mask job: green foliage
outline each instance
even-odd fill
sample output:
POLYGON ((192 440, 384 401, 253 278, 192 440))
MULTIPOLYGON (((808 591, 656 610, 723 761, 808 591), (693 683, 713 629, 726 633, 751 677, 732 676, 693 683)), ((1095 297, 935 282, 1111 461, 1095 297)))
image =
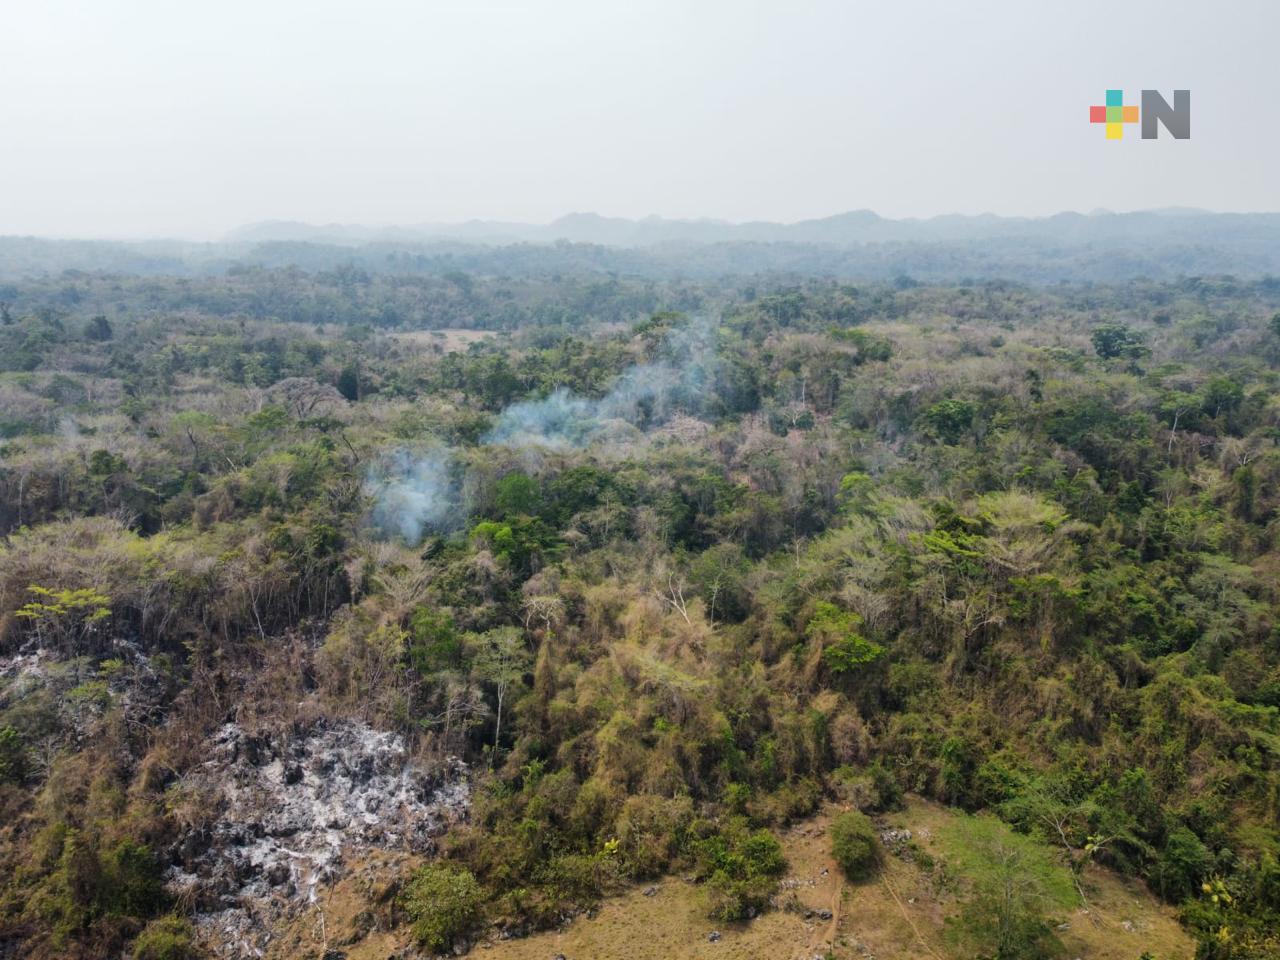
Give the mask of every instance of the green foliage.
POLYGON ((1171 831, 1166 842, 1150 872, 1151 887, 1169 902, 1179 903, 1199 890, 1202 878, 1207 875, 1213 864, 1212 854, 1196 834, 1184 826, 1179 826, 1171 831))
POLYGON ((970 896, 962 905, 955 929, 958 938, 977 957, 992 960, 1046 960, 1058 956, 1061 949, 1046 912, 1050 899, 1043 888, 1037 867, 1026 863, 1026 847, 997 843, 978 851, 985 867, 972 879, 970 896))
POLYGON ((100 314, 91 317, 85 326, 84 334, 87 339, 100 342, 110 341, 113 337, 113 327, 106 316, 100 314))
POLYGON ((520 471, 513 471, 500 479, 495 486, 495 505, 500 515, 533 515, 537 513, 540 500, 539 488, 536 479, 520 471))
POLYGON ((938 401, 922 411, 918 419, 922 431, 939 442, 954 445, 959 443, 972 429, 977 407, 973 402, 966 399, 953 397, 938 401))
POLYGON ((489 547, 499 559, 514 571, 525 574, 535 572, 555 551, 560 539, 541 519, 521 515, 510 517, 505 521, 482 521, 473 527, 472 533, 477 541, 489 547))
POLYGON ((832 603, 823 601, 816 604, 806 627, 806 637, 821 646, 823 660, 834 674, 853 673, 863 666, 874 662, 884 654, 884 648, 862 636, 859 631, 863 619, 853 611, 843 611, 832 603))
POLYGON ((106 841, 98 834, 55 824, 44 835, 46 847, 36 869, 40 876, 25 905, 27 915, 47 922, 59 941, 67 942, 85 934, 96 925, 101 928, 124 927, 158 914, 168 906, 159 862, 148 846, 128 837, 115 841, 106 841))
POLYGON ((1121 358, 1135 360, 1147 355, 1148 351, 1145 346, 1143 336, 1124 324, 1106 324, 1096 327, 1090 335, 1097 355, 1103 359, 1112 359, 1121 358))
POLYGON ((14 616, 29 623, 40 641, 71 647, 78 641, 91 636, 111 614, 111 600, 107 595, 93 588, 53 589, 32 584, 26 589, 37 598, 27 602, 15 611, 14 616))
POLYGON ((410 641, 406 653, 410 663, 424 677, 446 669, 453 669, 461 666, 463 655, 463 642, 452 617, 447 613, 419 606, 410 616, 410 641))
POLYGON ((12 726, 0 727, 0 784, 12 784, 21 785, 27 778, 29 761, 26 745, 21 734, 12 726))
POLYGON ((485 898, 483 890, 469 869, 451 864, 428 864, 419 869, 408 883, 402 897, 404 907, 410 918, 414 935, 420 944, 437 953, 446 951, 463 942, 479 923, 485 898))
POLYGON ((765 909, 777 886, 777 878, 785 871, 786 865, 779 841, 765 829, 751 830, 744 817, 732 817, 719 829, 692 844, 698 878, 706 882, 710 897, 710 916, 715 920, 732 921, 748 918, 765 909))
POLYGON ((196 960, 201 955, 196 946, 193 928, 185 918, 171 915, 157 918, 149 923, 134 941, 132 949, 132 960, 196 960))
POLYGON ((881 860, 881 850, 873 825, 868 817, 858 811, 846 811, 834 817, 829 827, 832 855, 848 879, 855 882, 865 880, 875 872, 881 860))

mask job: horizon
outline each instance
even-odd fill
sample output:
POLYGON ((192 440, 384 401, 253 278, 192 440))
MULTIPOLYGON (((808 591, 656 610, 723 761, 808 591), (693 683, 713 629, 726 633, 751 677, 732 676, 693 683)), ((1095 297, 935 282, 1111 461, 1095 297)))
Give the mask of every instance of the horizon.
POLYGON ((592 210, 572 210, 544 220, 508 220, 474 217, 445 221, 328 221, 289 218, 250 219, 216 235, 139 234, 129 235, 22 232, 0 232, 0 238, 61 242, 223 244, 261 241, 245 241, 234 238, 237 233, 265 227, 294 227, 312 230, 343 229, 374 231, 406 231, 488 225, 532 229, 549 228, 576 218, 628 224, 656 223, 734 227, 755 226, 787 227, 824 222, 854 215, 872 215, 882 223, 926 224, 940 220, 988 220, 1041 222, 1063 217, 1097 218, 1130 216, 1146 214, 1165 216, 1280 216, 1280 209, 1256 209, 1228 210, 1178 205, 1125 209, 1096 208, 1088 210, 1066 209, 1034 214, 1003 214, 987 211, 972 213, 950 211, 914 216, 890 217, 870 207, 851 209, 792 220, 736 219, 707 216, 671 217, 654 213, 633 217, 603 213, 592 210))
POLYGON ((374 0, 357 13, 336 0, 261 5, 235 0, 194 18, 155 0, 55 1, 12 10, 7 27, 18 41, 0 66, 0 82, 16 93, 0 104, 0 125, 10 146, 0 157, 0 233, 64 237, 212 239, 246 223, 268 220, 371 224, 454 223, 469 219, 543 224, 566 210, 604 210, 610 216, 790 223, 868 207, 894 220, 943 214, 1045 217, 1062 210, 1198 207, 1228 212, 1280 208, 1280 187, 1270 171, 1280 138, 1265 114, 1280 95, 1270 49, 1280 10, 1259 0, 1235 0, 1211 9, 1192 4, 1088 2, 1034 10, 1008 0, 950 7, 913 2, 891 8, 818 0, 790 4, 710 2, 691 7, 668 0, 640 9, 567 0, 534 4, 460 4, 374 0), (1107 142, 1087 111, 1109 89, 1193 91, 1192 139, 1107 142))

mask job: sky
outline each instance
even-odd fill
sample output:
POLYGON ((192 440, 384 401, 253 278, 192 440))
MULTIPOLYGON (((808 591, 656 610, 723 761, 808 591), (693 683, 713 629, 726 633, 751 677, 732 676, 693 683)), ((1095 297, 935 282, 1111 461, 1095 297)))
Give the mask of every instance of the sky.
POLYGON ((1280 78, 1276 50, 1280 5, 1271 0, 1129 2, 740 0, 457 0, 219 0, 214 4, 141 0, 5 0, 0 15, 5 41, 0 63, 0 234, 214 239, 241 224, 273 219, 389 225, 481 219, 542 223, 576 210, 613 216, 792 221, 866 208, 896 219, 949 213, 1026 215, 1185 206, 1231 211, 1280 211, 1280 78), (1106 141, 1087 113, 1115 87, 1135 104, 1142 88, 1192 91, 1192 139, 1106 141))

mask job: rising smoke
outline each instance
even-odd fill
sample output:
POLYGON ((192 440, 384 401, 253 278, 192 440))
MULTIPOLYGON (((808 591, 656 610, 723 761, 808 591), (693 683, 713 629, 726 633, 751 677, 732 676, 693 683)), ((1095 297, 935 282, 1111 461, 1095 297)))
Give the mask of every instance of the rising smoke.
MULTIPOLYGON (((696 415, 702 412, 717 370, 716 326, 701 318, 669 333, 656 361, 627 368, 605 396, 594 400, 560 388, 543 399, 514 403, 501 412, 480 443, 528 452, 608 447, 663 424, 677 413, 696 415)), ((425 450, 398 450, 383 458, 369 474, 365 488, 375 499, 372 520, 386 534, 417 544, 426 533, 453 530, 466 519, 463 467, 454 450, 440 444, 425 450)))

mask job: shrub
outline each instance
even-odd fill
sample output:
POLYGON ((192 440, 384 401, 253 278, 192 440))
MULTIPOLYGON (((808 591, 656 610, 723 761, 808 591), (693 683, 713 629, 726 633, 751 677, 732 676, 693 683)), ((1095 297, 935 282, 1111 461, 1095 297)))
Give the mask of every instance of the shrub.
POLYGON ((405 908, 411 918, 414 935, 421 944, 434 951, 443 951, 449 949, 476 926, 481 916, 482 888, 470 870, 457 866, 442 864, 429 864, 418 870, 410 882, 403 898, 405 908))
POLYGON ((102 872, 104 887, 102 900, 107 912, 140 917, 150 916, 165 907, 167 898, 164 889, 159 862, 148 845, 125 839, 104 852, 102 859, 102 872))
POLYGON ((710 892, 710 916, 715 920, 730 921, 750 918, 765 908, 776 889, 778 876, 787 868, 779 841, 766 829, 749 831, 745 817, 733 817, 723 828, 694 843, 694 854, 697 861, 698 875, 706 881, 710 892))
POLYGON ((840 798, 865 813, 883 812, 903 809, 903 791, 890 770, 878 760, 861 771, 850 765, 839 767, 833 774, 833 781, 840 798))
POLYGON ((1194 833, 1183 825, 1171 831, 1164 848, 1151 871, 1151 884, 1158 894, 1171 903, 1177 903, 1197 892, 1201 880, 1209 871, 1212 865, 1211 853, 1194 833))
POLYGON ((853 881, 864 880, 872 874, 880 862, 880 849, 872 822, 863 814, 856 811, 849 811, 839 815, 833 820, 829 830, 833 856, 848 878, 853 881))
POLYGON ((0 784, 8 783, 21 785, 26 779, 28 774, 27 752, 23 739, 16 729, 10 725, 0 729, 0 784))
POLYGON ((195 946, 193 931, 189 922, 183 918, 175 916, 166 916, 151 921, 134 942, 132 956, 133 960, 194 960, 199 955, 195 946))
POLYGON ((638 795, 627 799, 616 822, 616 829, 624 871, 633 878, 642 879, 657 876, 669 867, 693 815, 692 803, 687 796, 669 799, 647 795, 638 795))

